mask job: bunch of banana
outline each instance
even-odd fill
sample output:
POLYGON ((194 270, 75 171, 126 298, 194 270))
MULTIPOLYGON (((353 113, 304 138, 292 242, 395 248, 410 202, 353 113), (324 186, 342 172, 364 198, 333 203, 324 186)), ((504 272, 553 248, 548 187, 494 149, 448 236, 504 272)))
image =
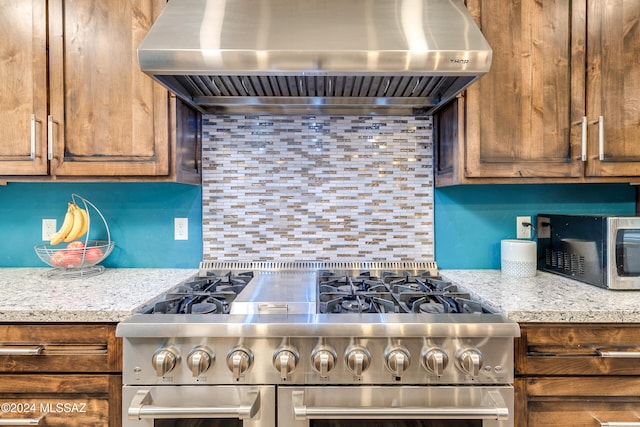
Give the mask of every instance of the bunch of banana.
POLYGON ((50 238, 50 245, 56 245, 62 242, 70 242, 79 238, 85 234, 88 230, 89 224, 89 218, 86 209, 80 207, 74 202, 68 202, 68 209, 65 215, 62 225, 59 230, 54 233, 50 238))

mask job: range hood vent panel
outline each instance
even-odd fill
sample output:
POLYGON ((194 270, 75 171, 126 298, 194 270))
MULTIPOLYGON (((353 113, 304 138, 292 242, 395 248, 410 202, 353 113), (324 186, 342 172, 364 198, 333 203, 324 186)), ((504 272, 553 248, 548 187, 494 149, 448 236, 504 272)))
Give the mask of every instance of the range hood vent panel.
POLYGON ((188 103, 205 113, 430 114, 488 71, 491 63, 492 51, 461 0, 260 0, 171 0, 137 51, 141 68, 188 103))

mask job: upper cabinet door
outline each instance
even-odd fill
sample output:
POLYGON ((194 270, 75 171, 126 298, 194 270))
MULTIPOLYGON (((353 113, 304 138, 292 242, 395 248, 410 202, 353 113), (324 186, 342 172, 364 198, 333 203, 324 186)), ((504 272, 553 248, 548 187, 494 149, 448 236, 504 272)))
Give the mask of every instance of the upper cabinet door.
POLYGON ((46 0, 23 1, 0 0, 0 175, 46 175, 48 171, 46 143, 47 101, 46 0))
POLYGON ((49 29, 50 103, 52 159, 50 167, 52 175, 67 176, 140 176, 169 175, 169 153, 168 92, 140 71, 137 59, 137 48, 164 4, 164 0, 49 0, 49 29))
POLYGON ((530 1, 467 0, 467 7, 476 18, 493 51, 493 59, 491 71, 468 89, 466 97, 466 154, 465 177, 528 178, 556 178, 579 177, 583 176, 583 166, 579 159, 579 146, 572 146, 572 134, 581 129, 571 117, 572 72, 584 71, 584 62, 572 63, 572 49, 581 49, 572 44, 571 28, 576 25, 584 27, 581 17, 573 15, 572 2, 566 0, 530 1))
POLYGON ((640 1, 636 0, 588 0, 588 41, 586 96, 586 115, 588 123, 588 158, 586 176, 640 176, 640 1))

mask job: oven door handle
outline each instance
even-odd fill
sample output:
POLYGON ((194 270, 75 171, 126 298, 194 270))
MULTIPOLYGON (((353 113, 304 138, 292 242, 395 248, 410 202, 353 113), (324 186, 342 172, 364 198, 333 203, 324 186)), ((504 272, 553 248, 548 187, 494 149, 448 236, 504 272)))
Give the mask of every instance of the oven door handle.
POLYGON ((292 395, 294 416, 298 422, 310 419, 430 419, 476 419, 509 420, 509 410, 501 394, 497 391, 491 391, 487 393, 495 405, 491 407, 410 407, 404 406, 392 407, 309 407, 304 404, 304 391, 293 391, 292 395))
POLYGON ((238 405, 203 407, 169 407, 152 405, 152 399, 150 390, 139 390, 134 396, 128 409, 128 418, 132 420, 153 419, 190 418, 227 418, 248 419, 254 418, 260 408, 260 395, 259 391, 251 391, 247 393, 247 401, 238 405))

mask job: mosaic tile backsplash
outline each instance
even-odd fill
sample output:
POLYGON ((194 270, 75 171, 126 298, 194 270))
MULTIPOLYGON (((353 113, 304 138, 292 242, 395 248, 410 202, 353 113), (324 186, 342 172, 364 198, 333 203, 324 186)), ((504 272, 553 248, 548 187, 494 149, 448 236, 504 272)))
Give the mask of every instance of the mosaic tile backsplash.
POLYGON ((432 125, 432 117, 331 116, 227 116, 207 115, 203 122, 203 260, 246 261, 289 261, 312 260, 348 261, 429 261, 434 259, 432 125))

